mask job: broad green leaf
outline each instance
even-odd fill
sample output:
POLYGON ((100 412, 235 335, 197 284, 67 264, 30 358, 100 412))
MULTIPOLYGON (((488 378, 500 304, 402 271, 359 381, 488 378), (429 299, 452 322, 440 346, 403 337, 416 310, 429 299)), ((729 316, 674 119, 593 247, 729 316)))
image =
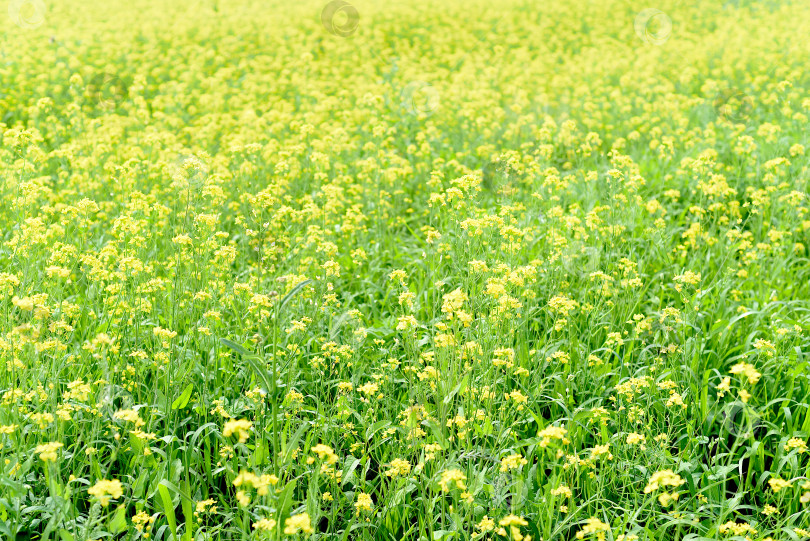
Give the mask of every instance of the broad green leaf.
POLYGON ((169 525, 172 536, 172 539, 177 539, 177 526, 174 506, 168 489, 165 483, 168 481, 162 481, 158 488, 158 490, 161 500, 165 516, 169 525))
POLYGON ((121 504, 116 511, 113 517, 109 522, 108 528, 110 532, 116 534, 121 532, 125 530, 127 526, 126 513, 126 506, 121 504))
POLYGON ((182 394, 172 403, 171 408, 173 410, 181 409, 185 408, 189 401, 193 390, 194 385, 190 383, 184 390, 182 394))

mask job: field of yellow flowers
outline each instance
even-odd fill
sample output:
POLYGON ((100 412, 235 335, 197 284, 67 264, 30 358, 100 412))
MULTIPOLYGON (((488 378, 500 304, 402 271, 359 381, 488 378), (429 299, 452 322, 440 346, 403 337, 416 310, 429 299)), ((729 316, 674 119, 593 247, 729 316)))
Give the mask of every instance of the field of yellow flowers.
POLYGON ((0 57, 0 540, 338 540, 671 541, 713 539, 798 541, 810 539, 810 201, 807 194, 810 159, 810 0, 601 1, 477 0, 264 0, 3 0, 0 57))

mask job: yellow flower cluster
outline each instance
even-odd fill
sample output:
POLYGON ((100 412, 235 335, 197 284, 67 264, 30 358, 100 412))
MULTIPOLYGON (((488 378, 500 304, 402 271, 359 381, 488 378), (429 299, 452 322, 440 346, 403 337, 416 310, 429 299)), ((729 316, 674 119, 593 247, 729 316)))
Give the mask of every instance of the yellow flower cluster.
POLYGON ((245 443, 249 437, 253 426, 252 422, 242 419, 235 420, 230 420, 225 423, 223 430, 223 434, 225 437, 236 436, 240 444, 241 443, 245 443))
MULTIPOLYGON (((50 442, 45 444, 39 445, 35 448, 34 452, 39 454, 40 459, 44 462, 55 462, 57 459, 57 451, 65 445, 60 442, 50 442)), ((6 433, 10 433, 10 431, 6 433)))
POLYGON ((103 508, 109 504, 110 499, 115 498, 120 498, 123 494, 123 489, 119 480, 102 480, 97 481, 95 485, 88 489, 88 493, 96 497, 103 508))
MULTIPOLYGON (((671 470, 661 470, 654 473, 649 479, 648 483, 644 489, 644 494, 649 494, 665 487, 678 487, 687 482, 671 470)), ((659 503, 666 508, 671 502, 678 500, 680 493, 676 492, 672 493, 664 492, 658 495, 659 503)))

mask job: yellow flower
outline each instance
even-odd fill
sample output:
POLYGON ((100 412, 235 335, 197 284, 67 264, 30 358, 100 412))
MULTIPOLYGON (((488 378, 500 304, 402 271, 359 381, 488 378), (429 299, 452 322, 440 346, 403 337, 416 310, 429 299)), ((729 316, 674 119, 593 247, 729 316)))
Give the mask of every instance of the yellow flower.
POLYGON ((765 505, 762 511, 763 515, 768 516, 778 513, 778 509, 775 507, 771 505, 765 505))
POLYGON ((120 481, 116 480, 99 480, 94 486, 88 489, 88 493, 94 496, 98 499, 103 508, 108 505, 111 498, 118 498, 122 496, 123 492, 120 481))
POLYGON ((644 494, 648 494, 662 487, 667 486, 677 487, 682 485, 686 482, 682 478, 671 470, 667 469, 656 472, 650 478, 647 485, 644 490, 644 494))
POLYGON ((730 534, 738 536, 742 536, 748 534, 756 534, 757 530, 752 527, 746 523, 737 523, 733 521, 726 522, 728 523, 720 525, 718 529, 719 533, 724 534, 730 534))
POLYGON ((630 433, 627 437, 626 441, 628 445, 635 445, 642 444, 646 441, 646 437, 644 435, 635 433, 630 433))
MULTIPOLYGON (((682 477, 671 470, 663 470, 655 472, 651 477, 644 490, 644 494, 648 494, 666 486, 675 487, 680 486, 686 482, 682 477)), ((666 491, 658 495, 658 503, 665 507, 671 503, 677 501, 680 496, 679 492, 670 493, 666 491)))
POLYGON ((598 541, 605 541, 606 537, 605 532, 610 532, 610 526, 596 518, 593 517, 586 520, 585 526, 583 526, 581 530, 576 533, 576 539, 583 539, 589 535, 594 534, 598 541))
POLYGON ((520 533, 519 526, 527 526, 528 522, 524 519, 515 515, 511 514, 498 521, 501 528, 499 528, 498 533, 503 532, 505 536, 505 527, 509 527, 511 536, 514 541, 531 541, 531 536, 524 536, 520 533))
POLYGON ((233 481, 233 486, 240 487, 244 485, 252 487, 257 490, 257 494, 261 496, 267 495, 269 492, 269 486, 275 486, 279 480, 277 476, 270 474, 257 475, 247 471, 241 471, 233 481))
POLYGON ((408 475, 411 469, 411 464, 407 461, 397 458, 393 459, 390 465, 390 469, 385 472, 385 476, 392 477, 403 476, 408 475))
POLYGON ((790 488, 793 486, 791 482, 778 478, 773 478, 768 481, 769 486, 774 491, 772 492, 777 493, 786 488, 790 488))
POLYGON ((246 507, 250 504, 250 497, 244 490, 239 490, 236 494, 236 498, 238 502, 241 506, 246 507))
POLYGON ((528 522, 524 519, 515 515, 510 514, 499 521, 499 525, 504 527, 513 525, 518 526, 527 526, 528 522))
POLYGON ((443 492, 449 492, 453 489, 453 485, 462 490, 466 490, 466 475, 461 470, 455 469, 451 469, 443 472, 440 479, 439 484, 443 492))
POLYGON ((678 393, 672 392, 666 404, 667 407, 680 406, 684 409, 687 407, 683 401, 682 396, 678 393))
POLYGON ((670 493, 664 492, 660 494, 659 493, 658 498, 659 504, 663 507, 667 507, 673 502, 677 501, 679 499, 680 493, 674 492, 676 493, 670 493))
POLYGON ((730 377, 724 377, 721 383, 717 387, 718 394, 718 398, 723 397, 725 393, 730 391, 730 377))
POLYGON ((493 530, 495 526, 494 520, 486 515, 484 515, 480 522, 476 526, 477 529, 483 533, 489 532, 493 530))
POLYGON ((357 500, 354 505, 356 507, 358 516, 361 511, 371 512, 373 508, 373 502, 370 495, 362 492, 357 495, 357 500))
POLYGON ((195 508, 195 514, 210 513, 216 513, 217 508, 214 504, 216 503, 214 499, 208 499, 197 502, 195 508))
POLYGON ((807 444, 804 440, 800 438, 794 437, 789 440, 784 446, 784 451, 788 452, 795 449, 800 454, 807 452, 807 444))
POLYGON ((113 418, 116 419, 131 422, 137 427, 142 427, 145 423, 139 416, 138 412, 131 410, 119 410, 113 414, 113 418))
POLYGON ((263 518, 255 522, 254 522, 252 526, 254 530, 265 531, 269 531, 274 529, 277 523, 276 519, 270 518, 263 518))
POLYGON ((49 442, 49 443, 38 445, 35 450, 35 453, 39 454, 41 460, 45 462, 55 462, 57 459, 57 451, 64 446, 61 442, 49 442))
POLYGON ((394 270, 389 274, 389 278, 393 281, 405 282, 407 279, 407 275, 406 271, 402 270, 394 270))
POLYGON ((416 328, 418 326, 418 322, 414 316, 410 315, 406 315, 398 317, 398 323, 395 329, 399 331, 404 331, 410 329, 416 328))
POLYGON ((68 400, 73 399, 81 402, 85 402, 87 401, 92 390, 90 385, 86 384, 83 380, 79 379, 67 384, 68 390, 63 395, 63 399, 68 400))
POLYGON ((574 495, 571 490, 568 486, 564 485, 560 485, 560 486, 556 488, 551 490, 551 495, 557 496, 561 496, 570 498, 574 495))
POLYGON ((145 512, 144 511, 140 511, 131 518, 132 522, 135 527, 137 531, 142 532, 146 529, 154 522, 154 518, 145 512))
POLYGON ((310 524, 310 516, 306 513, 302 513, 300 514, 294 515, 286 519, 285 524, 284 533, 287 535, 294 535, 300 532, 307 534, 312 534, 314 530, 312 528, 310 524))
POLYGON ((252 422, 242 419, 232 420, 226 422, 223 430, 223 434, 225 437, 229 437, 233 435, 237 435, 239 443, 245 443, 249 437, 253 425, 252 422))
POLYGON ((743 375, 747 380, 749 384, 753 385, 757 383, 761 377, 761 373, 756 370, 754 366, 748 363, 741 362, 735 365, 731 368, 731 373, 735 375, 743 375))
POLYGON ((375 395, 379 389, 379 385, 373 382, 369 382, 357 388, 357 390, 369 396, 375 395))
POLYGON ((519 454, 514 454, 504 457, 501 461, 500 472, 506 472, 510 470, 516 469, 528 463, 526 459, 519 454))
POLYGON ((330 465, 335 464, 338 460, 338 456, 334 452, 332 448, 323 444, 319 444, 314 446, 313 446, 311 450, 318 455, 319 459, 323 460, 326 459, 326 463, 330 465))
POLYGON ((761 339, 756 339, 753 345, 756 350, 764 352, 766 356, 771 357, 773 356, 776 350, 775 345, 771 342, 767 340, 761 339))
POLYGON ((443 295, 443 303, 441 309, 441 311, 451 317, 456 312, 462 308, 463 304, 468 298, 466 294, 459 288, 458 288, 451 292, 443 295))
POLYGON ((541 438, 540 447, 546 447, 554 440, 558 440, 567 445, 570 441, 566 438, 567 430, 562 427, 549 426, 539 432, 537 437, 541 438))
MULTIPOLYGON (((674 277, 674 281, 683 284, 694 285, 698 284, 701 280, 701 274, 690 271, 686 271, 684 274, 678 275, 674 277)), ((680 287, 676 286, 676 290, 680 291, 680 287)))
POLYGON ((31 415, 31 420, 38 425, 39 428, 42 429, 46 428, 49 424, 54 422, 55 418, 51 413, 35 413, 31 415))

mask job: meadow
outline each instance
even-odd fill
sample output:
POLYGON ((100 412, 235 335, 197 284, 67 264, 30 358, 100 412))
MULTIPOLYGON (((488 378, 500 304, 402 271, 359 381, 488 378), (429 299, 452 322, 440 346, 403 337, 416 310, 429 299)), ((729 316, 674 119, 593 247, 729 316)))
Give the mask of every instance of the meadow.
POLYGON ((337 540, 671 541, 692 540, 804 541, 810 538, 810 276, 809 123, 810 1, 540 0, 349 0, 171 0, 10 0, 0 20, 0 540, 337 540))

